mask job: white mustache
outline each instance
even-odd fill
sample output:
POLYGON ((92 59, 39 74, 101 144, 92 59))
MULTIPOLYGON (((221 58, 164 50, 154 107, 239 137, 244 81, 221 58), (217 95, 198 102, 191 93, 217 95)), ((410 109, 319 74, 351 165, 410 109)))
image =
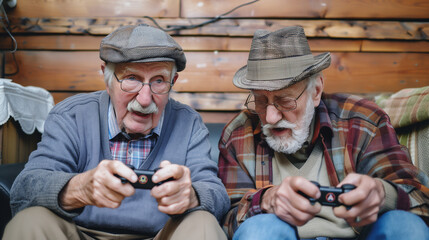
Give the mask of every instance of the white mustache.
POLYGON ((282 120, 273 125, 271 124, 265 124, 263 125, 263 129, 267 129, 266 130, 274 128, 281 128, 294 129, 297 125, 286 120, 282 120))
POLYGON ((156 113, 158 112, 158 108, 156 104, 153 101, 149 106, 145 107, 141 106, 135 98, 134 100, 130 101, 127 106, 127 110, 131 112, 139 112, 143 114, 147 114, 156 113))

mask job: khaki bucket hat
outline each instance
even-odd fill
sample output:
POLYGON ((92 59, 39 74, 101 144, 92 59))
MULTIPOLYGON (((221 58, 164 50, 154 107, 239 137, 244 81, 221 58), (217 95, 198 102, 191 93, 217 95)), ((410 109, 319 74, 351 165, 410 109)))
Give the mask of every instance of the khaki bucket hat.
POLYGON ((257 30, 254 35, 252 42, 247 65, 239 69, 233 77, 233 82, 235 86, 243 89, 272 91, 282 89, 307 78, 312 75, 323 70, 329 66, 331 61, 330 53, 328 52, 315 56, 311 53, 304 30, 301 26, 291 26, 272 32, 265 30, 257 30))

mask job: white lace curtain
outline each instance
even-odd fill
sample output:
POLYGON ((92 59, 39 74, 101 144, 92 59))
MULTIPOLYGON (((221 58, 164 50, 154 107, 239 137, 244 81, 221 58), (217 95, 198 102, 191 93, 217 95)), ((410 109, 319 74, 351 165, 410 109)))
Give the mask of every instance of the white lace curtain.
POLYGON ((27 134, 32 134, 36 128, 41 133, 43 133, 44 127, 44 122, 49 112, 54 105, 53 97, 48 91, 42 88, 31 86, 23 87, 23 86, 13 82, 9 79, 0 78, 0 125, 2 125, 8 121, 9 117, 12 117, 19 122, 23 131, 27 134))

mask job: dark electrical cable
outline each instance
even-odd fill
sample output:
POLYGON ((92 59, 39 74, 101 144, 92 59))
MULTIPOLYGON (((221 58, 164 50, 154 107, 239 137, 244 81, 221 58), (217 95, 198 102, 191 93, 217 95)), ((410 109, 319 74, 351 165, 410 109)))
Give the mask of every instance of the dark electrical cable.
MULTIPOLYGON (((160 29, 167 32, 170 31, 174 31, 192 29, 204 26, 208 24, 213 23, 225 18, 225 16, 240 8, 254 3, 260 0, 254 0, 237 6, 229 11, 215 17, 199 24, 189 25, 167 25, 167 28, 164 28, 159 25, 155 19, 149 16, 144 16, 142 17, 150 20, 160 29)), ((4 76, 11 76, 17 74, 19 71, 19 66, 16 59, 15 54, 17 47, 17 43, 10 30, 9 31, 10 25, 7 15, 4 8, 2 4, 0 4, 0 7, 4 16, 5 17, 0 17, 2 26, 7 34, 9 35, 14 45, 13 49, 8 51, 13 54, 12 55, 14 62, 16 66, 16 71, 12 73, 4 73, 4 76), (3 20, 5 20, 7 24, 5 24, 3 20)))
MULTIPOLYGON (((12 55, 16 68, 15 72, 11 73, 3 73, 4 76, 11 76, 17 74, 19 71, 19 66, 16 59, 15 54, 16 51, 18 47, 16 40, 9 29, 10 27, 10 23, 5 10, 2 4, 0 4, 0 8, 2 13, 4 17, 2 17, 0 16, 2 26, 5 31, 9 36, 11 39, 13 43, 14 48, 8 51, 8 52, 12 53, 12 55), (6 25, 5 23, 6 21, 6 25)), ((4 60, 3 63, 4 65, 4 60)), ((4 71, 4 66, 3 69, 4 71)))
POLYGON ((218 21, 225 18, 224 16, 229 14, 234 11, 244 6, 252 4, 259 1, 260 0, 253 0, 255 1, 248 2, 240 5, 227 12, 217 16, 211 19, 199 24, 189 25, 167 25, 167 29, 162 27, 157 23, 155 19, 149 16, 143 16, 143 18, 146 18, 152 21, 156 26, 162 30, 167 32, 170 31, 184 30, 188 29, 192 29, 204 26, 211 23, 218 21))

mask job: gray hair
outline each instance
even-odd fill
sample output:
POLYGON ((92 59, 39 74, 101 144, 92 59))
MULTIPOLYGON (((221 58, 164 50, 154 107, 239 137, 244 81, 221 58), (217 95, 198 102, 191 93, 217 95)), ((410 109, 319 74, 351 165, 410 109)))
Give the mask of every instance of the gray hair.
POLYGON ((177 65, 175 64, 173 64, 172 72, 171 73, 171 77, 170 81, 172 85, 174 84, 173 81, 175 76, 177 72, 177 65))
POLYGON ((316 90, 317 79, 324 76, 323 75, 322 72, 317 72, 319 73, 316 73, 307 78, 308 80, 306 81, 308 81, 306 90, 311 94, 312 93, 316 90))
MULTIPOLYGON (((104 71, 104 80, 107 85, 110 89, 111 86, 111 83, 114 78, 114 74, 116 65, 115 63, 110 63, 110 62, 106 64, 104 71)), ((173 81, 175 76, 177 72, 177 68, 176 64, 173 64, 173 67, 171 73, 171 77, 170 81, 173 85, 173 81)))
POLYGON ((104 80, 107 86, 108 86, 110 89, 112 80, 114 77, 114 73, 116 65, 115 63, 107 63, 104 70, 104 80))

